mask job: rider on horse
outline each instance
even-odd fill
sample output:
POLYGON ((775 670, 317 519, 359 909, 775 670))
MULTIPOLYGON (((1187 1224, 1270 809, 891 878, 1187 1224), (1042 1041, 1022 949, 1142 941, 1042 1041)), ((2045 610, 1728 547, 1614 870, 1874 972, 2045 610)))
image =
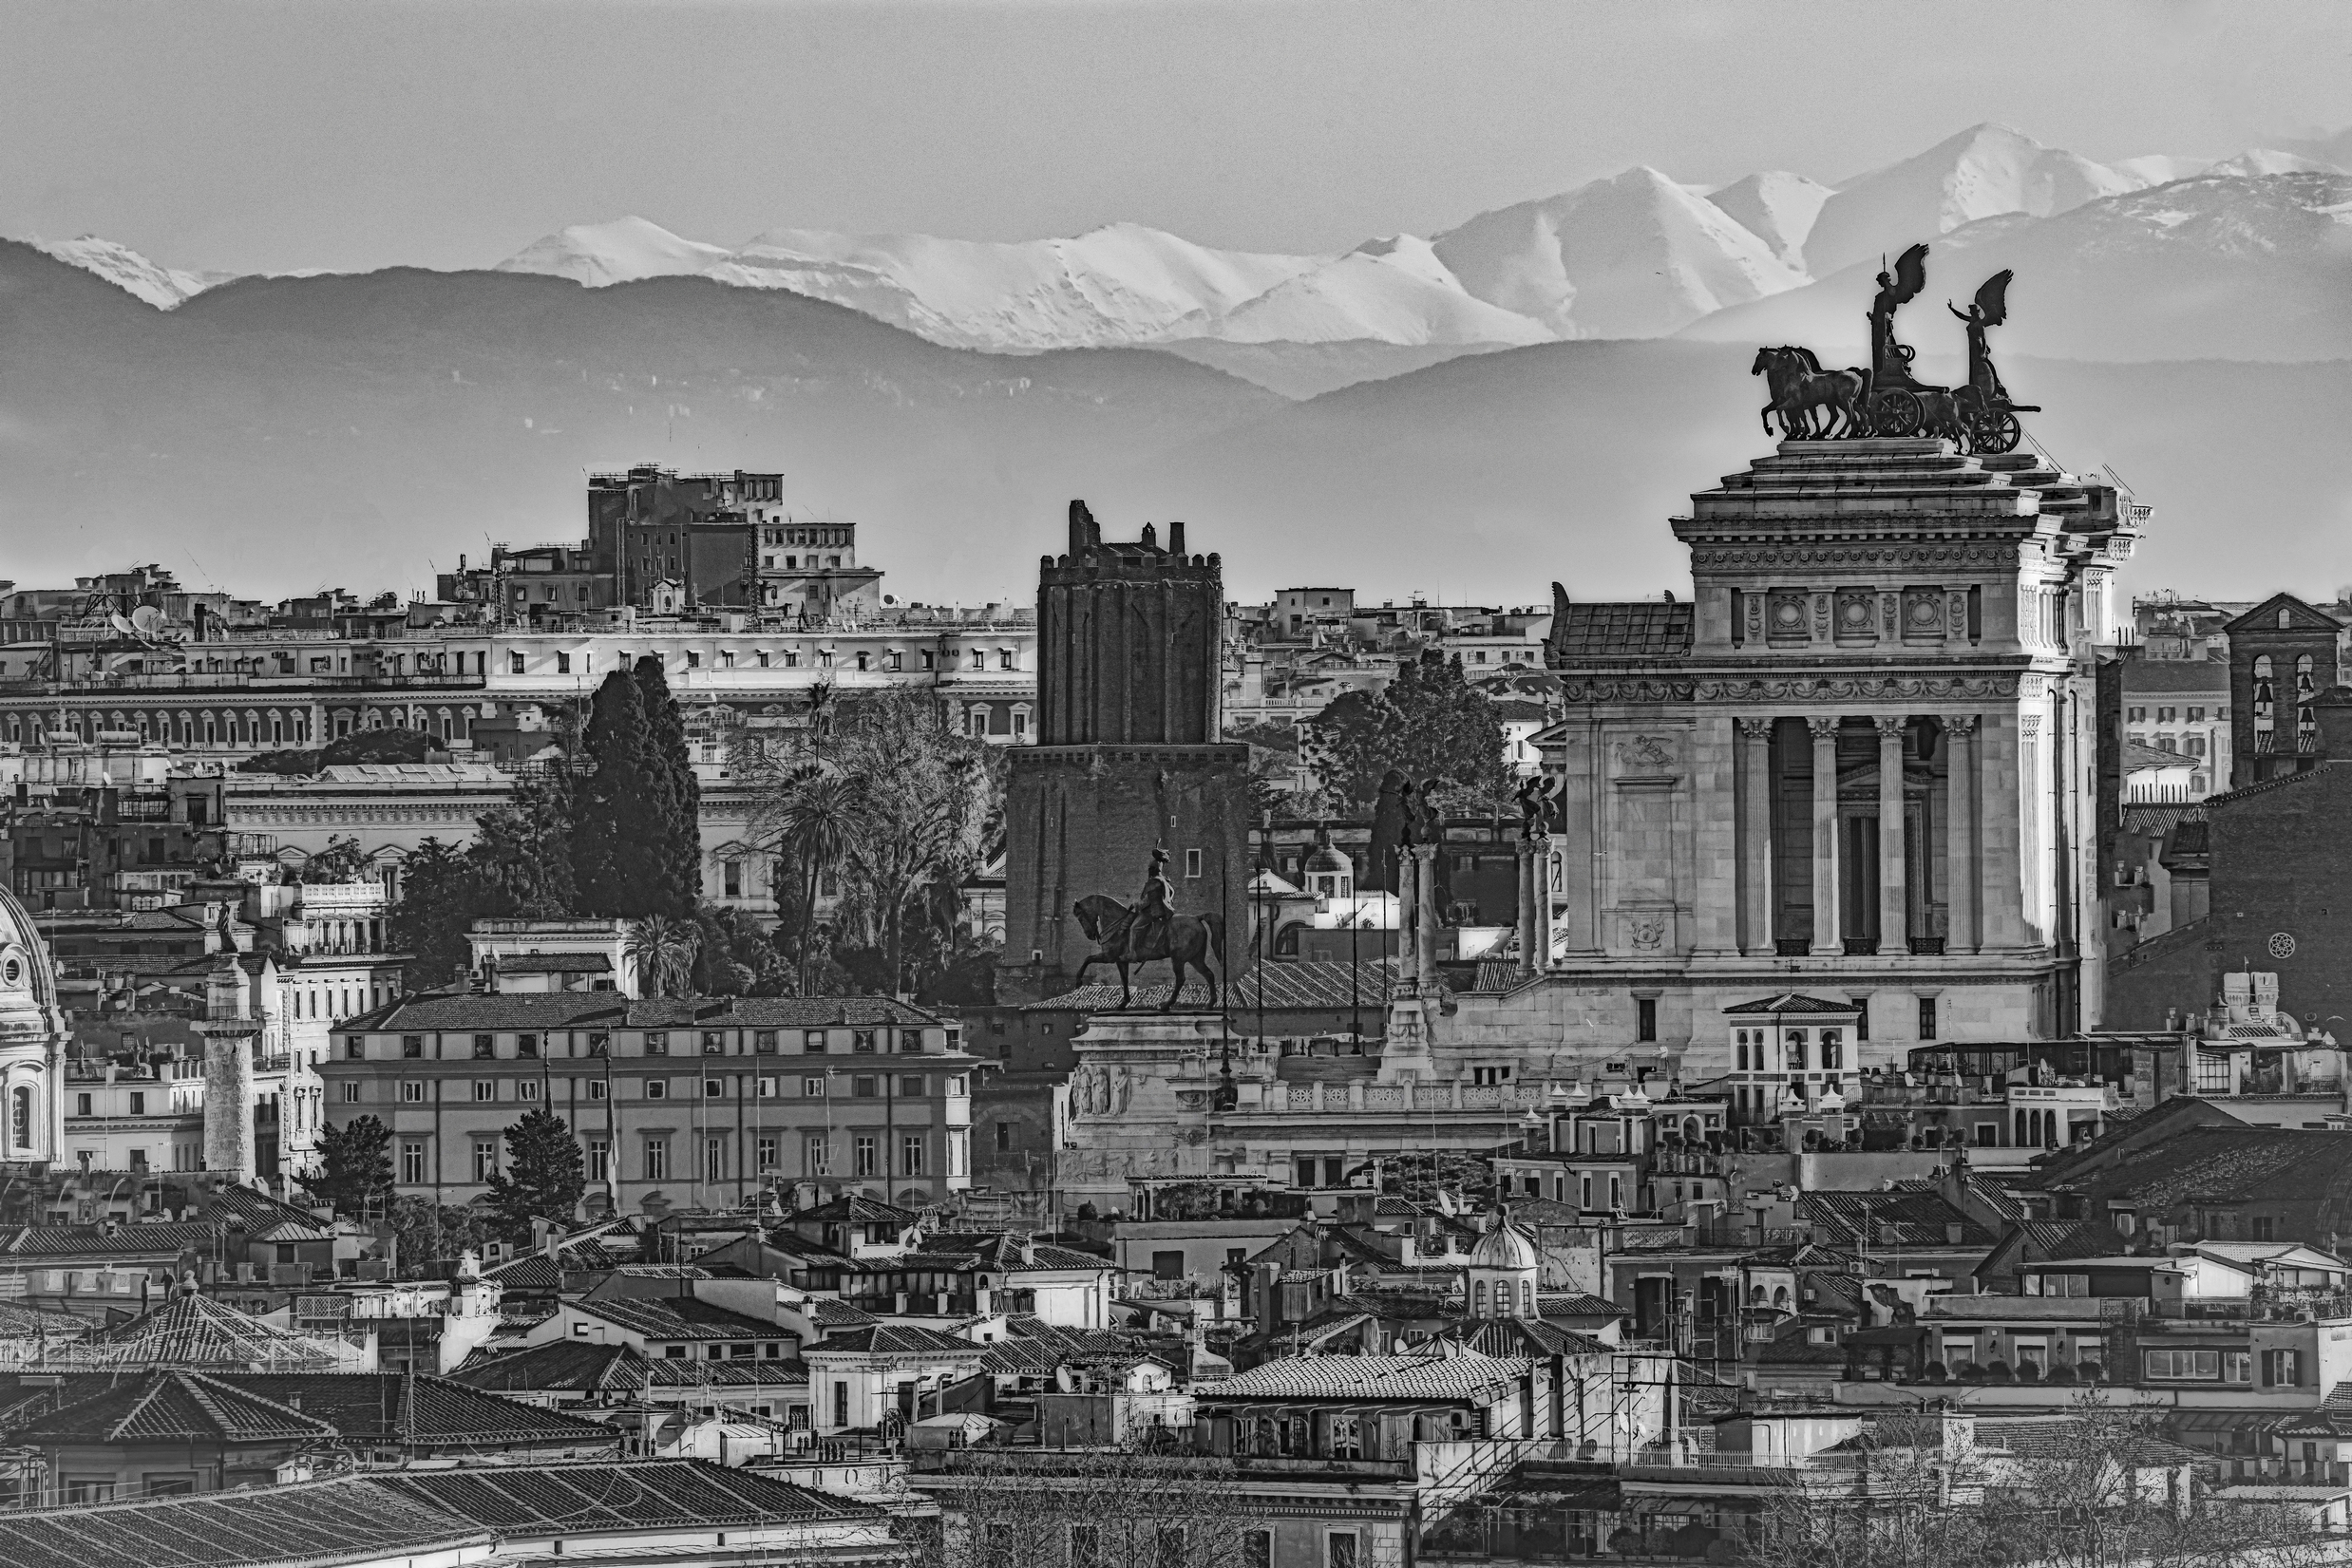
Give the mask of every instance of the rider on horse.
POLYGON ((1123 943, 1125 952, 1138 956, 1151 951, 1155 945, 1165 946, 1168 926, 1174 915, 1172 884, 1163 872, 1170 858, 1165 848, 1153 848, 1150 864, 1137 902, 1119 932, 1108 935, 1103 946, 1108 949, 1123 943))

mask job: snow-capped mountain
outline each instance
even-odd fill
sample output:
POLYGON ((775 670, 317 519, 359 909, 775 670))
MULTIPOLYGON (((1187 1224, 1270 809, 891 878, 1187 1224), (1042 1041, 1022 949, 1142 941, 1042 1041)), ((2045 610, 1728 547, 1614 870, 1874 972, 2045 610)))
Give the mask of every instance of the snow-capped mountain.
POLYGON ((633 216, 599 224, 574 225, 545 236, 498 265, 496 270, 564 276, 589 287, 600 287, 652 277, 696 274, 727 259, 727 248, 690 240, 646 219, 633 216))
POLYGON ((228 279, 228 274, 196 273, 163 267, 125 245, 90 236, 84 236, 71 240, 52 242, 36 239, 29 242, 50 256, 93 273, 160 310, 170 310, 209 287, 228 279))
POLYGON ((1170 335, 1212 338, 1235 344, 1375 342, 1402 345, 1529 344, 1550 340, 1555 334, 1544 324, 1472 296, 1438 258, 1430 240, 1410 235, 1369 241, 1350 253, 1291 278, 1215 320, 1185 324, 1203 329, 1170 335))
POLYGON ((1818 279, 1858 261, 1894 255, 1920 239, 1930 239, 1979 219, 2016 213, 2045 218, 2091 200, 2139 188, 2147 181, 2060 149, 2050 148, 2008 127, 1988 123, 1970 128, 1914 157, 1846 182, 1823 204, 1804 248, 1809 273, 1818 279))
POLYGON ((1803 270, 1803 247, 1823 204, 1833 193, 1831 188, 1798 174, 1783 171, 1770 171, 1753 175, 1708 194, 1709 199, 1745 229, 1766 242, 1779 259, 1792 268, 1803 270))
MULTIPOLYGON (((2259 178, 2208 174, 2088 202, 2051 218, 2008 214, 1969 224, 1933 241, 1927 259, 1927 292, 1900 317, 1898 332, 1922 354, 1922 375, 1932 382, 1957 376, 1963 347, 1960 326, 1943 313, 1945 301, 1965 301, 1984 278, 2006 267, 2016 274, 1997 348, 2008 359, 2301 361, 2352 357, 2352 325, 2341 304, 2352 292, 2352 174, 2291 173, 2259 178)), ((1873 255, 1811 286, 1695 322, 1681 336, 1728 343, 1801 343, 1852 364, 1863 355, 1873 255)))
POLYGON ((1191 335, 1247 301, 1318 264, 1316 257, 1213 250, 1147 226, 1122 223, 1072 237, 994 244, 924 236, 852 236, 799 229, 765 233, 706 274, 725 282, 792 290, 857 309, 946 346, 1015 351, 1131 345, 1167 336, 1191 335))
MULTIPOLYGON (((2123 325, 2101 298, 2054 309, 2071 287, 2096 293, 2094 261, 2049 251, 2038 235, 2114 247, 2150 293, 2138 303, 2182 313, 2179 332, 2144 308, 2134 353, 2263 341, 2276 312, 2240 331, 2249 258, 2234 248, 2248 234, 2282 247, 2267 285, 2298 298, 2313 277, 2334 278, 2334 251, 2299 237, 2315 222, 2339 245, 2343 224, 2270 182, 2338 175, 2352 158, 2352 133, 2249 150, 2221 161, 2157 153, 2101 163, 1996 124, 1981 124, 1834 189, 1792 171, 1762 171, 1721 186, 1683 183, 1646 166, 1482 214, 1431 238, 1397 234, 1321 256, 1214 249, 1139 223, 1114 223, 1072 236, 1005 242, 780 227, 737 247, 690 238, 637 217, 560 229, 497 265, 500 272, 549 274, 597 289, 682 275, 831 302, 949 348, 1015 354, 1080 348, 1167 348, 1292 394, 1414 370, 1457 353, 1560 340, 1761 332, 1773 340, 1843 343, 1859 335, 1859 303, 1879 259, 1921 239, 1936 240, 1937 288, 1968 253, 2020 257, 2020 303, 2039 292, 2045 307, 2013 336, 2026 351, 2059 351, 2035 333, 2073 331, 2071 351, 2115 357, 2123 325), (2110 206, 2125 197, 2178 187, 2182 198, 2110 206)), ((164 268, 124 246, 87 236, 40 248, 166 311, 226 278, 164 268)), ((2280 341, 2264 357, 2307 358, 2307 344, 2280 341)), ((2322 322, 2316 342, 2341 335, 2322 322)))
POLYGON ((1805 276, 1719 207, 1646 166, 1543 200, 1517 204, 1480 216, 1434 239, 1433 253, 1474 296, 1542 323, 1560 338, 1647 337, 1666 333, 1713 312, 1801 285, 1805 276))

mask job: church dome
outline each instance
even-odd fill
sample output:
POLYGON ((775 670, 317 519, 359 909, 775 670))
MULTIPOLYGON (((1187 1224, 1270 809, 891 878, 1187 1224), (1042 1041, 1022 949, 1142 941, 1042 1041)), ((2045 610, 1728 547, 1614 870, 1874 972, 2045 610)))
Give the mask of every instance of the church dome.
POLYGON ((1348 859, 1327 841, 1319 844, 1311 854, 1303 866, 1306 874, 1323 873, 1352 876, 1354 867, 1348 859))
POLYGON ((50 954, 28 912, 13 894, 0 886, 0 1050, 29 1046, 45 1048, 62 1032, 62 1019, 58 1012, 56 973, 50 954))
POLYGON ((1533 1270, 1539 1267, 1539 1256, 1535 1245, 1525 1234, 1506 1220, 1498 1224, 1476 1241, 1470 1254, 1468 1266, 1472 1269, 1513 1270, 1533 1270))

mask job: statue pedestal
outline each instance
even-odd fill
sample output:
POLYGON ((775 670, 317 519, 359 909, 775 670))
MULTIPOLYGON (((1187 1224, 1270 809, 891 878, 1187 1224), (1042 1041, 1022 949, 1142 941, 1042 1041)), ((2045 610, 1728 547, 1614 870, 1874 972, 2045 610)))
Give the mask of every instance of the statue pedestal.
POLYGON ((1390 1001, 1376 1081, 1385 1084, 1432 1081, 1437 1076, 1432 1047, 1432 1023, 1438 1008, 1434 997, 1400 996, 1390 1001))
MULTIPOLYGON (((1222 1079, 1224 1021, 1215 1012, 1094 1012, 1072 1042, 1077 1060, 1068 1084, 1056 1091, 1057 1156, 1053 1184, 1068 1206, 1090 1200, 1105 1211, 1129 1209, 1132 1179, 1205 1177, 1214 1173, 1207 1129, 1222 1079)), ((1271 1064, 1246 1060, 1237 1040, 1232 1067, 1235 1084, 1271 1078, 1271 1064)))

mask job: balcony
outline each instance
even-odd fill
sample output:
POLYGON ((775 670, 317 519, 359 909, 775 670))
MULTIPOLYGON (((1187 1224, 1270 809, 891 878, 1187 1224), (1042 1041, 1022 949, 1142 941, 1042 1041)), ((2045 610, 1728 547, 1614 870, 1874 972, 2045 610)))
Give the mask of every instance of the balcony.
POLYGON ((1907 939, 1909 953, 1914 956, 1943 956, 1946 951, 1946 938, 1943 936, 1913 935, 1907 939))
POLYGON ((1879 954, 1881 943, 1877 938, 1848 937, 1843 940, 1843 954, 1849 957, 1863 957, 1875 956, 1879 954))

